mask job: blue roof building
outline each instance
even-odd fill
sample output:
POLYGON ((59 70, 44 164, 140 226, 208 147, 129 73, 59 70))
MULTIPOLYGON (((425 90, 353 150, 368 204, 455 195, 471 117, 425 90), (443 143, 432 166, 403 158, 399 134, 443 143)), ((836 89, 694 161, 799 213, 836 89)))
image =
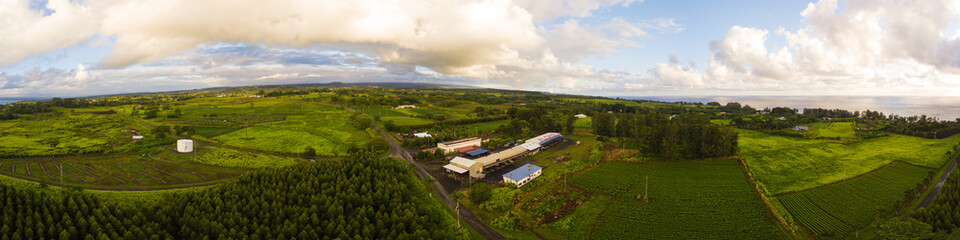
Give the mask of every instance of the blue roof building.
POLYGON ((516 169, 503 175, 504 182, 516 184, 518 188, 521 187, 527 183, 540 176, 542 172, 542 167, 530 164, 526 164, 516 169))

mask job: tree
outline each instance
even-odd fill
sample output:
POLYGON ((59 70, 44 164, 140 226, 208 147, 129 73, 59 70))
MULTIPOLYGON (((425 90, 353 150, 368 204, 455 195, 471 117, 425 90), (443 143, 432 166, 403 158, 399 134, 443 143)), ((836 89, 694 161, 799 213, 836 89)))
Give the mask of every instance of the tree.
POLYGON ((472 201, 476 204, 480 204, 489 199, 492 195, 492 189, 487 184, 481 183, 477 183, 472 186, 470 190, 469 195, 472 201))
POLYGON ((314 158, 316 155, 316 151, 313 147, 309 146, 308 146, 304 148, 304 152, 303 153, 304 157, 309 158, 314 158))
POLYGON ((880 225, 879 229, 878 238, 881 239, 900 240, 901 239, 905 240, 910 239, 928 239, 934 236, 931 225, 924 223, 912 218, 902 221, 898 218, 890 220, 887 222, 880 225))

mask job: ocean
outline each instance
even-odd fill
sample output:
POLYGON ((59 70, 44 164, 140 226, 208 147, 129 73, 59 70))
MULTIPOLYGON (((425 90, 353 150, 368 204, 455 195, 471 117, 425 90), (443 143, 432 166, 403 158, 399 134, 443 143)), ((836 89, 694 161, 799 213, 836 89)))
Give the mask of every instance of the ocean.
POLYGON ((841 109, 852 111, 860 111, 869 110, 882 112, 887 115, 893 114, 902 116, 925 115, 943 120, 954 120, 960 117, 960 97, 875 97, 819 96, 791 96, 787 97, 769 96, 711 96, 707 97, 699 96, 659 96, 657 97, 620 97, 627 99, 638 99, 671 102, 681 101, 688 102, 701 102, 705 103, 714 101, 724 104, 728 102, 737 102, 758 109, 778 107, 788 107, 797 109, 810 108, 841 109))
POLYGON ((12 103, 21 101, 25 101, 23 100, 6 99, 0 99, 0 105, 12 103))

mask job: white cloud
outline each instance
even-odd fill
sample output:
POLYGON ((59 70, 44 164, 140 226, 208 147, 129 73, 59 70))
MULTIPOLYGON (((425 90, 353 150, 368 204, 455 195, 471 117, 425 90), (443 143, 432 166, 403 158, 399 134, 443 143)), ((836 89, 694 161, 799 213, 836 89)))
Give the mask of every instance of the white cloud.
POLYGON ((810 4, 801 13, 807 25, 795 31, 778 28, 772 36, 768 30, 737 26, 731 28, 723 39, 710 43, 711 54, 706 72, 685 71, 673 59, 671 64, 658 64, 656 69, 651 71, 652 79, 642 84, 632 84, 648 90, 665 85, 661 82, 672 82, 682 86, 696 86, 691 79, 703 79, 702 89, 712 89, 723 92, 776 92, 790 94, 853 94, 876 95, 957 94, 949 89, 960 89, 960 39, 944 33, 956 32, 958 29, 949 29, 950 22, 960 20, 958 1, 936 0, 929 1, 861 0, 844 1, 842 9, 837 0, 822 0, 810 4), (787 45, 777 50, 768 49, 771 37, 781 37, 787 45))
POLYGON ((88 38, 96 32, 97 28, 94 9, 66 0, 50 0, 45 6, 54 12, 46 17, 42 12, 29 9, 30 0, 2 0, 0 4, 0 66, 17 62, 25 58, 39 53, 71 46, 88 38))
POLYGON ((540 23, 549 22, 561 17, 576 17, 580 18, 590 16, 597 10, 617 5, 627 7, 634 3, 642 2, 642 0, 516 0, 518 5, 532 13, 536 22, 540 23))

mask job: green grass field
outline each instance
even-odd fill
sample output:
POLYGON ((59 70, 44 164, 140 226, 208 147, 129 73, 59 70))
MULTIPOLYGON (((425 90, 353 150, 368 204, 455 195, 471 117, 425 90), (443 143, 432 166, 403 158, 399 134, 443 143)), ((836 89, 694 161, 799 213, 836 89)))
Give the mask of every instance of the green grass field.
POLYGON ((574 124, 574 128, 579 129, 592 129, 592 117, 587 117, 585 118, 577 119, 575 123, 574 124))
POLYGON ((313 147, 319 156, 337 156, 345 153, 353 145, 362 145, 371 140, 368 133, 355 127, 350 124, 348 114, 323 114, 325 115, 302 116, 291 116, 286 121, 256 125, 213 138, 225 144, 243 148, 269 152, 276 152, 288 154, 296 154, 309 145, 313 147))
POLYGON ((900 135, 892 135, 884 137, 868 139, 846 144, 832 140, 787 137, 771 135, 749 130, 738 130, 739 138, 740 154, 748 164, 756 180, 762 184, 769 195, 774 195, 807 189, 836 182, 866 173, 897 160, 925 167, 939 168, 947 159, 946 152, 960 140, 960 134, 943 139, 929 139, 900 135))
POLYGON ((660 162, 641 164, 618 162, 609 162, 591 170, 570 177, 568 181, 571 185, 585 190, 593 194, 592 200, 586 202, 583 209, 578 209, 571 216, 582 220, 570 223, 570 239, 624 239, 649 237, 671 239, 780 239, 785 237, 780 231, 774 216, 766 209, 736 160, 719 160, 706 162, 660 162), (649 202, 637 201, 637 195, 643 195, 645 190, 645 179, 649 175, 649 202))
POLYGON ((832 123, 829 123, 826 127, 821 129, 817 129, 817 137, 822 138, 830 138, 851 139, 857 137, 855 131, 853 122, 836 122, 832 123))
POLYGON ((120 132, 125 129, 135 129, 134 125, 127 119, 119 115, 74 114, 47 120, 15 121, 0 131, 0 157, 15 157, 46 156, 102 152, 111 148, 129 143, 131 134, 120 132))
POLYGON ((386 117, 381 117, 381 121, 385 122, 392 121, 395 125, 400 126, 404 126, 419 125, 432 123, 437 122, 433 120, 414 117, 406 116, 390 116, 386 117))
POLYGON ((872 223, 878 213, 885 212, 892 208, 894 203, 905 198, 904 192, 916 186, 932 169, 916 166, 900 162, 896 162, 879 170, 849 181, 828 186, 808 191, 777 197, 776 200, 780 201, 790 214, 801 223, 819 236, 842 238, 850 234, 855 230, 863 229, 872 223))
POLYGON ((728 119, 713 119, 709 122, 719 125, 724 126, 732 124, 732 120, 728 119))

